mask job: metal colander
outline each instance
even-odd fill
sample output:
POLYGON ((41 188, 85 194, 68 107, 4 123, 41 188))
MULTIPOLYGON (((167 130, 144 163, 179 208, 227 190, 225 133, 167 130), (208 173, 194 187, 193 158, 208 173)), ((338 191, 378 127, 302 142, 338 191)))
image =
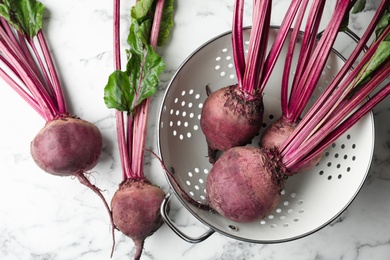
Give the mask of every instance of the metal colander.
MULTIPOLYGON (((167 178, 174 193, 182 204, 200 221, 210 229, 205 234, 195 238, 187 235, 178 229, 167 213, 167 206, 172 194, 168 195, 162 206, 161 211, 166 223, 181 237, 189 242, 200 242, 216 231, 232 238, 253 243, 270 243, 283 242, 299 238, 312 233, 327 225, 343 212, 355 197, 365 181, 372 158, 374 142, 374 126, 372 112, 366 116, 327 149, 321 162, 312 170, 294 175, 287 180, 279 204, 273 213, 258 221, 250 223, 236 223, 214 212, 200 209, 186 201, 176 186, 167 178)), ((161 157, 167 169, 171 170, 176 180, 184 191, 195 200, 204 203, 206 196, 206 178, 212 166, 207 159, 207 145, 200 126, 200 118, 202 106, 207 96, 205 88, 209 86, 213 91, 219 88, 237 83, 232 53, 230 33, 226 33, 209 41, 190 55, 177 71, 168 86, 162 104, 158 121, 158 146, 161 157)), ((264 92, 264 103, 265 109, 263 129, 281 114, 280 101, 280 85, 285 53, 284 49, 264 92)), ((321 76, 318 88, 313 95, 315 99, 335 75, 344 62, 340 54, 334 49, 321 76)), ((275 38, 278 28, 273 28, 270 33, 270 43, 275 38)), ((246 28, 244 35, 245 39, 249 39, 250 28, 246 28)), ((257 146, 258 136, 251 142, 257 146)))

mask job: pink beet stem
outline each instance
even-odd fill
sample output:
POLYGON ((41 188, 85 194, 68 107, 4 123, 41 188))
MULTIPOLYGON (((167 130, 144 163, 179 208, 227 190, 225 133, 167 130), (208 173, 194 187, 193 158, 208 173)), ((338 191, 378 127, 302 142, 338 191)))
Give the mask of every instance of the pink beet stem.
POLYGON ((233 15, 232 42, 233 56, 234 60, 236 73, 239 86, 243 85, 242 84, 243 77, 245 70, 245 56, 243 38, 243 16, 244 4, 244 0, 236 0, 235 7, 233 15))
MULTIPOLYGON (((358 81, 361 71, 371 58, 382 40, 388 35, 390 31, 389 26, 377 41, 373 43, 361 60, 352 71, 347 76, 341 84, 339 83, 346 75, 372 33, 376 25, 377 20, 381 17, 385 3, 382 4, 367 29, 365 33, 352 54, 326 90, 320 97, 301 122, 295 131, 280 149, 284 164, 290 169, 294 169, 300 162, 305 157, 313 157, 324 149, 323 145, 319 148, 313 149, 324 140, 331 140, 332 137, 327 137, 328 135, 333 136, 338 136, 340 130, 334 130, 339 123, 368 96, 368 94, 384 80, 388 76, 389 72, 388 64, 386 64, 376 72, 375 77, 361 89, 359 89, 351 98, 349 93, 355 91, 354 87, 358 81)), ((345 128, 353 126, 344 124, 345 128)), ((354 122, 347 118, 347 122, 354 122)), ((367 106, 373 106, 377 104, 370 104, 367 106)))
MULTIPOLYGON (((126 129, 124 123, 123 112, 116 111, 117 131, 119 151, 122 165, 123 178, 144 178, 144 161, 146 141, 147 127, 150 104, 150 98, 147 98, 140 103, 135 109, 132 115, 128 114, 126 129)), ((121 69, 120 54, 120 38, 119 34, 120 30, 119 12, 120 8, 120 0, 114 0, 114 49, 115 53, 114 58, 114 65, 116 69, 121 69)), ((165 0, 159 0, 156 4, 154 18, 150 38, 150 44, 156 49, 165 0)))
MULTIPOLYGON (((339 92, 344 91, 338 87, 346 74, 347 76, 346 81, 351 81, 358 75, 358 71, 362 68, 364 63, 368 61, 368 58, 364 58, 355 68, 353 72, 348 75, 347 74, 362 51, 362 50, 366 48, 366 43, 367 43, 384 11, 385 7, 389 2, 389 0, 382 2, 369 25, 355 48, 333 80, 306 115, 305 115, 295 131, 279 149, 283 157, 286 154, 286 150, 295 151, 315 127, 317 127, 319 123, 325 116, 327 112, 337 101, 337 94, 331 94, 338 88, 339 92)), ((372 52, 375 50, 372 49, 367 51, 372 52)))

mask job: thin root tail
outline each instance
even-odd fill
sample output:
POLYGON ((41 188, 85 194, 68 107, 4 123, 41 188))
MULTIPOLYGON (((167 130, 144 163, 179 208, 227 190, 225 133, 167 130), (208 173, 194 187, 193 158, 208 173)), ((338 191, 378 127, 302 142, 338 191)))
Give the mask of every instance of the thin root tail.
POLYGON ((115 244, 115 239, 114 230, 115 226, 114 225, 112 213, 109 206, 107 202, 102 194, 100 189, 91 183, 85 175, 83 171, 80 171, 75 174, 75 175, 80 182, 80 183, 84 185, 90 189, 98 195, 101 199, 105 207, 108 212, 111 224, 111 231, 113 243, 112 246, 111 253, 110 257, 114 256, 113 255, 115 244))

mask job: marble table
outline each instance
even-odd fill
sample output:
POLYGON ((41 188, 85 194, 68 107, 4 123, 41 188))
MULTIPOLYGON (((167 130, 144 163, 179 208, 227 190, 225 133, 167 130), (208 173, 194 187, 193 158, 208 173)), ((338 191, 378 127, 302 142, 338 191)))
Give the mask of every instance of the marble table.
MULTIPOLYGON (((29 144, 45 122, 7 86, 0 81, 0 108, 2 120, 0 142, 0 235, 0 259, 8 260, 31 259, 41 260, 94 259, 109 259, 111 243, 109 220, 99 198, 72 178, 60 178, 43 173, 34 163, 29 153, 29 144)), ((375 126, 375 146, 373 159, 367 180, 352 204, 331 224, 311 235, 291 242, 275 244, 257 244, 238 241, 216 233, 201 243, 191 244, 183 241, 166 224, 146 241, 142 260, 181 259, 268 260, 283 259, 299 260, 328 259, 359 260, 371 259, 382 260, 390 258, 390 160, 390 120, 390 103, 388 99, 374 110, 375 126)), ((107 109, 103 101, 103 91, 108 75, 113 71, 112 32, 112 0, 55 1, 42 0, 47 9, 44 28, 65 89, 70 111, 96 124, 104 135, 104 146, 101 159, 90 175, 91 181, 103 190, 103 194, 109 201, 121 180, 120 162, 117 152, 114 111, 107 109)), ((166 86, 175 71, 190 53, 209 39, 230 30, 233 5, 234 1, 222 0, 177 0, 173 33, 166 47, 159 49, 167 64, 159 90, 152 102, 147 147, 156 151, 156 124, 158 109, 166 86)), ((172 208, 171 213, 179 227, 186 232, 195 236, 207 229, 179 204, 172 208)), ((146 175, 167 192, 169 188, 158 160, 147 155, 146 175)), ((368 1, 366 10, 361 14, 351 16, 351 27, 358 35, 362 33, 379 1, 368 1)), ((132 259, 135 249, 131 240, 117 232, 115 253, 112 259, 132 259)), ((128 22, 128 10, 135 1, 123 1, 121 9, 122 43, 125 47, 128 22)), ((272 22, 278 25, 290 0, 274 0, 272 22)), ((245 24, 250 25, 250 1, 246 1, 245 24)), ((325 20, 329 18, 335 0, 327 1, 325 20)))

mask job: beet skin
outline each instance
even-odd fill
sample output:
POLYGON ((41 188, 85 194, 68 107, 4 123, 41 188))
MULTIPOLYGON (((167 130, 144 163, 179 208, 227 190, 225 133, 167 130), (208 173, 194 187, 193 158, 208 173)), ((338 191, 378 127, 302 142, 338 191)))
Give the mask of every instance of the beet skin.
POLYGON ((249 96, 241 91, 238 85, 232 85, 218 90, 209 95, 204 103, 201 114, 200 125, 205 136, 209 147, 209 158, 212 163, 215 161, 215 155, 216 151, 225 151, 230 148, 248 144, 259 132, 263 119, 264 107, 261 95, 257 96, 249 96))
POLYGON ((150 236, 161 227, 164 222, 160 214, 160 207, 165 197, 164 191, 158 187, 153 185, 146 179, 131 179, 129 178, 120 184, 119 188, 114 195, 111 202, 111 206, 112 214, 115 226, 118 229, 124 234, 132 239, 136 246, 136 253, 134 259, 139 259, 141 255, 145 238, 150 236))
POLYGON ((32 157, 38 166, 45 171, 52 174, 62 176, 74 175, 80 171, 84 172, 93 168, 97 163, 101 153, 102 147, 102 136, 98 128, 93 124, 81 119, 70 117, 62 117, 48 122, 39 132, 31 143, 30 148, 32 157))
POLYGON ((253 147, 246 146, 232 148, 226 151, 216 162, 209 173, 206 181, 207 201, 210 206, 216 211, 227 218, 234 221, 241 222, 251 222, 263 218, 274 210, 277 205, 284 182, 278 163, 274 161, 261 149, 253 147))

